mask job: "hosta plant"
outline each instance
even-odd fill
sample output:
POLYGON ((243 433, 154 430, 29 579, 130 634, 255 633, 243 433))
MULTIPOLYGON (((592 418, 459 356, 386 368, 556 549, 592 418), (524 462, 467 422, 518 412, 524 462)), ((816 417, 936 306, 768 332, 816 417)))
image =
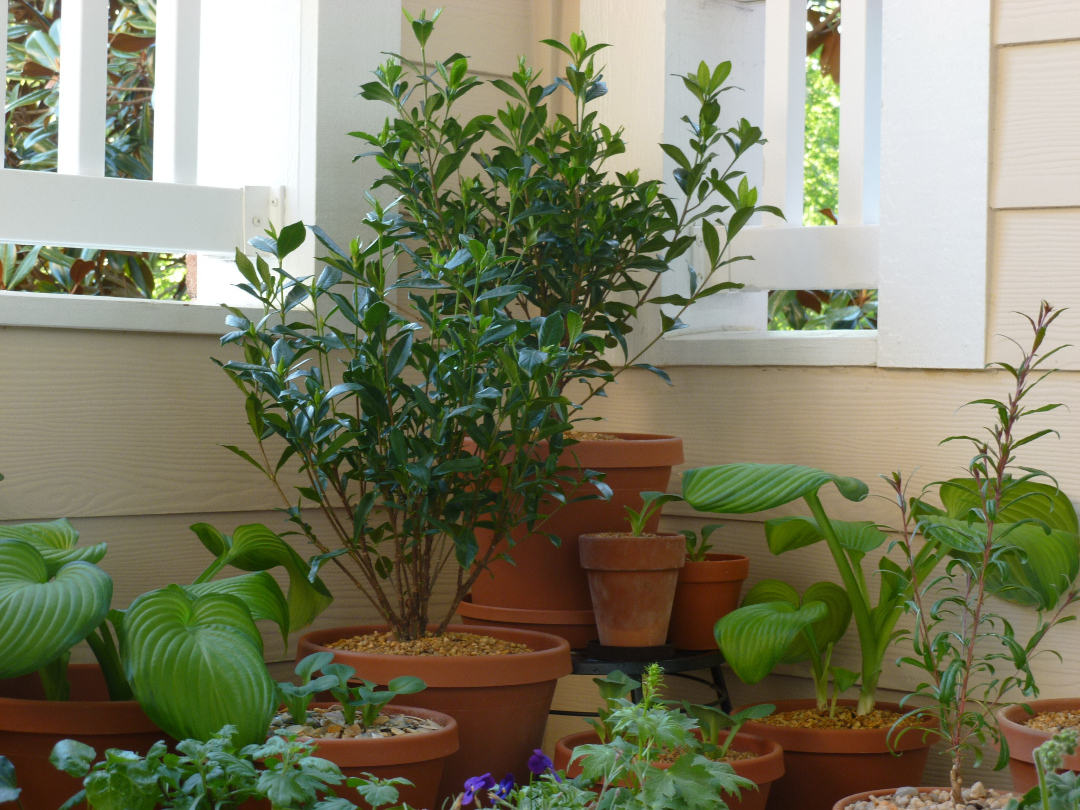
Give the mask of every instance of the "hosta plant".
POLYGON ((112 700, 138 699, 149 717, 173 737, 207 739, 227 722, 234 723, 243 742, 263 740, 275 705, 273 684, 264 665, 262 637, 254 622, 268 619, 281 628, 283 643, 289 631, 309 624, 331 601, 323 583, 307 579, 307 566, 283 540, 262 525, 241 526, 229 537, 202 523, 191 527, 217 559, 189 586, 173 585, 138 596, 125 611, 111 609, 112 579, 96 565, 106 554, 106 543, 79 547, 78 534, 67 520, 0 527, 0 631, 0 679, 39 672, 48 699, 66 700, 71 692, 66 670, 72 646, 85 639, 101 666, 112 700), (280 566, 291 576, 287 598, 269 571, 280 566), (221 580, 211 578, 229 565, 249 572, 221 580))

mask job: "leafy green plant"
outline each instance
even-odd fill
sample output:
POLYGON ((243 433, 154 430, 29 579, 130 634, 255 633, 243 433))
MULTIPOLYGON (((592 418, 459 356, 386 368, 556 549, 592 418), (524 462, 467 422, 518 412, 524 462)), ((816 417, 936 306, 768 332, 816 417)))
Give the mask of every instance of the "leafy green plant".
POLYGON ((700 562, 705 561, 708 553, 714 546, 707 541, 716 530, 723 528, 723 524, 707 524, 701 528, 700 535, 692 530, 679 530, 686 538, 687 561, 700 562))
POLYGON ((632 536, 639 537, 644 534, 646 525, 649 521, 662 507, 665 503, 684 500, 676 494, 653 491, 645 491, 640 493, 643 503, 641 510, 637 511, 629 506, 624 506, 630 526, 630 532, 632 536))
POLYGON ((13 765, 7 757, 0 756, 0 805, 10 803, 14 803, 22 810, 23 805, 20 799, 21 790, 18 786, 15 770, 13 765))
POLYGON ((746 722, 763 718, 773 713, 776 707, 770 704, 757 704, 730 714, 714 706, 692 704, 683 700, 683 711, 696 721, 701 731, 705 754, 713 759, 722 759, 726 757, 738 733, 746 722), (723 744, 719 740, 720 731, 730 730, 723 744))
POLYGON ((207 740, 182 739, 171 753, 164 742, 155 743, 145 756, 110 748, 98 763, 96 750, 76 740, 64 740, 56 744, 49 759, 57 769, 82 780, 84 787, 60 809, 69 810, 85 803, 94 810, 152 810, 172 808, 232 810, 253 799, 268 799, 273 810, 354 810, 354 804, 333 796, 332 787, 345 781, 339 769, 332 762, 313 756, 314 745, 274 737, 259 745, 240 746, 238 729, 227 725, 207 740))
POLYGON ((1019 799, 1012 798, 1005 810, 1075 810, 1080 804, 1080 779, 1075 771, 1067 771, 1060 774, 1055 771, 1062 766, 1065 756, 1075 755, 1079 736, 1075 729, 1065 729, 1055 734, 1052 738, 1035 749, 1033 753, 1034 762, 1038 776, 1038 783, 1019 799))
POLYGON ((1016 365, 1000 362, 990 364, 1011 376, 1014 385, 1004 401, 988 398, 968 403, 989 406, 995 418, 985 436, 954 436, 944 441, 969 441, 975 451, 967 466, 968 478, 944 482, 940 490, 945 510, 937 509, 919 497, 908 501, 906 480, 897 472, 889 478, 902 519, 898 544, 909 563, 899 589, 909 594, 904 605, 915 618, 915 629, 906 635, 913 652, 900 660, 926 673, 914 695, 928 700, 952 762, 950 776, 953 798, 961 800, 963 759, 970 754, 977 767, 989 742, 999 746, 998 769, 1008 764, 1009 748, 993 715, 1015 688, 1027 697, 1039 694, 1030 662, 1051 629, 1076 617, 1067 612, 1080 598, 1072 584, 1080 567, 1075 513, 1048 473, 1018 463, 1015 451, 1055 431, 1045 427, 1022 435, 1021 427, 1031 416, 1056 410, 1060 404, 1030 405, 1031 392, 1050 372, 1040 367, 1063 347, 1041 352, 1047 331, 1061 313, 1043 301, 1036 318, 1027 317, 1032 329, 1031 342, 1016 365), (1012 624, 990 610, 989 599, 998 595, 1036 608, 1035 628, 1026 641, 1018 638, 1012 624), (908 574, 925 549, 934 545, 951 558, 942 575, 926 583, 914 583, 908 574), (919 533, 929 542, 916 554, 914 540, 919 533))

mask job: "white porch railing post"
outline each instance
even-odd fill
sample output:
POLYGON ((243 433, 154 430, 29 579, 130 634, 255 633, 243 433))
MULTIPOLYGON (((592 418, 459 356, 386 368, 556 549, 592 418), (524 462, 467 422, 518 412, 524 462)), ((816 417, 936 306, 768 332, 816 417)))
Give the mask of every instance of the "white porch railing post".
MULTIPOLYGON (((765 4, 764 112, 762 129, 768 142, 764 147, 764 165, 760 199, 764 204, 777 206, 785 213, 788 225, 801 225, 803 201, 803 171, 805 128, 805 98, 806 24, 807 17, 805 0, 771 0, 765 4)), ((772 215, 763 215, 763 225, 784 225, 784 221, 772 215)))
MULTIPOLYGON (((4 65, 5 85, 5 103, 0 105, 0 132, 6 133, 6 74, 7 46, 8 36, 7 32, 9 19, 9 0, 5 0, 3 7, 3 30, 0 34, 0 51, 4 56, 3 61, 4 65)), ((4 167, 6 160, 6 148, 0 148, 0 170, 4 167)))
POLYGON ((154 151, 153 176, 155 181, 186 184, 197 183, 199 116, 199 76, 201 0, 159 0, 157 8, 154 105, 154 151))
POLYGON ((873 224, 878 222, 880 158, 881 82, 881 0, 848 0, 843 9, 843 28, 842 43, 838 205, 838 222, 845 225, 873 224))
POLYGON ((59 173, 92 176, 104 176, 109 2, 105 0, 66 0, 63 7, 60 49, 61 70, 59 92, 57 169, 59 173))

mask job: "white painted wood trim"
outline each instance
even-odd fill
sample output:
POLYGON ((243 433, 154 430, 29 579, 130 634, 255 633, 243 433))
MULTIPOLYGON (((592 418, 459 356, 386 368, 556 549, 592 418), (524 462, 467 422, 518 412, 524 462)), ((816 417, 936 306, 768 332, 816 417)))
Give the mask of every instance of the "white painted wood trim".
POLYGON ((192 184, 197 183, 197 169, 199 118, 199 81, 201 0, 159 0, 157 6, 156 54, 155 58, 153 179, 158 182, 192 184))
POLYGON ((991 4, 985 0, 883 0, 883 30, 881 210, 881 255, 878 365, 917 368, 982 368, 986 353, 991 30, 991 4))
MULTIPOLYGON (((231 330, 224 322, 228 312, 220 306, 187 302, 168 301, 5 291, 0 291, 0 326, 34 327, 190 334, 222 335, 231 330)), ((243 309, 250 319, 261 318, 261 310, 243 309)))
POLYGON ((0 241, 21 243, 164 252, 201 252, 232 254, 236 247, 243 246, 243 190, 160 183, 151 181, 70 175, 0 168, 0 241))
MULTIPOLYGON (((789 223, 801 223, 803 203, 803 171, 805 124, 806 5, 804 0, 773 0, 766 4, 763 131, 768 142, 764 146, 763 159, 764 163, 761 196, 762 203, 779 207, 787 217, 789 223)), ((764 225, 783 225, 784 221, 772 215, 763 215, 764 225)))
POLYGON ((826 330, 750 332, 719 332, 703 330, 682 330, 666 336, 660 341, 662 366, 874 366, 877 359, 877 332, 872 330, 826 330))
POLYGON ((727 266, 730 271, 729 280, 745 284, 747 290, 828 289, 870 289, 878 287, 880 251, 880 228, 875 225, 840 225, 813 227, 749 227, 742 230, 733 242, 731 256, 751 255, 755 261, 740 261, 727 266))
MULTIPOLYGON (((9 2, 4 7, 2 30, 0 34, 0 52, 4 55, 5 93, 4 92, 5 103, 0 105, 0 132, 6 133, 6 69, 8 34, 8 16, 9 2)), ((0 170, 6 165, 6 149, 0 148, 0 170)))
POLYGON ((838 219, 841 226, 878 223, 879 205, 881 91, 881 0, 849 0, 843 9, 843 58, 841 62, 840 145, 839 152, 838 219))
POLYGON ((99 177, 104 175, 109 2, 105 0, 65 0, 60 38, 61 70, 59 90, 57 171, 61 173, 99 177))

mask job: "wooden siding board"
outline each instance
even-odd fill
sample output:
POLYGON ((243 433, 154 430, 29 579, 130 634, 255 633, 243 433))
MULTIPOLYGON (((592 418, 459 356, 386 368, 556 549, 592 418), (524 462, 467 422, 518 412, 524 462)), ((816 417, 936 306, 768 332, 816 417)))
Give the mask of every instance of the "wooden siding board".
POLYGON ((1074 0, 994 0, 995 26, 995 44, 1006 45, 1080 38, 1080 5, 1074 0))

